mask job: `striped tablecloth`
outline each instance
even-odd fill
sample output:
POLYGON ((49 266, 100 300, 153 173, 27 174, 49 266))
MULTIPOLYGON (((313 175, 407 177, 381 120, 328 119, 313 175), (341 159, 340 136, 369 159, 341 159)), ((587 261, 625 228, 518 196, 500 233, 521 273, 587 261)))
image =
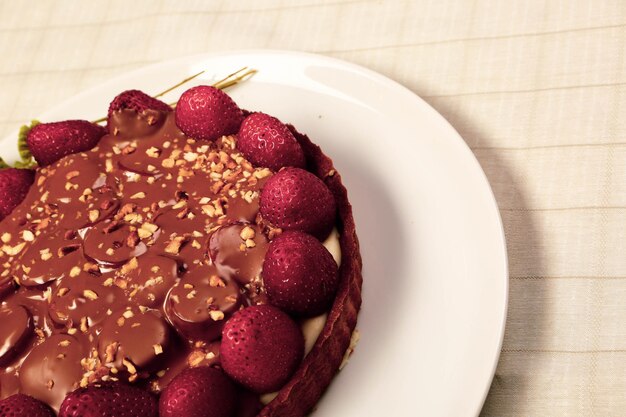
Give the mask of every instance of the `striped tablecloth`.
POLYGON ((494 189, 504 222, 510 259, 510 309, 501 360, 482 414, 488 416, 626 416, 626 131, 626 2, 622 0, 382 0, 130 1, 26 1, 2 0, 0 4, 0 137, 61 100, 119 74, 144 65, 188 54, 246 48, 269 48, 303 50, 338 57, 374 69, 406 85, 429 102, 451 122, 475 152, 494 189))

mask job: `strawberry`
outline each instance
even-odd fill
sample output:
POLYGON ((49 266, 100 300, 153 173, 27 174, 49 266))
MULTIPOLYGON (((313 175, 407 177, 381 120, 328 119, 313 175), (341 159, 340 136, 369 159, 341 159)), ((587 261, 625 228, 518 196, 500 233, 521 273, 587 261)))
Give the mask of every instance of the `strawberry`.
POLYGON ((35 171, 30 169, 24 169, 8 168, 0 170, 0 221, 10 214, 24 199, 34 181, 35 175, 35 171))
POLYGON ((275 171, 286 166, 304 168, 306 163, 302 148, 287 126, 282 123, 276 118, 263 113, 253 113, 245 118, 239 130, 237 146, 246 158, 256 166, 267 167, 275 171))
POLYGON ((224 135, 236 134, 243 120, 243 112, 227 94, 217 88, 209 86, 198 86, 185 91, 181 96, 177 104, 175 111, 176 125, 187 135, 196 139, 201 139, 213 141, 224 135))
POLYGON ((111 124, 111 117, 114 112, 126 109, 133 110, 138 113, 141 113, 147 110, 153 110, 163 112, 167 112, 172 111, 172 108, 167 104, 158 99, 154 98, 139 90, 128 90, 121 93, 113 99, 109 106, 107 118, 109 125, 111 124))
POLYGON ((298 367, 303 357, 304 349, 304 341, 302 333, 299 327, 288 315, 277 308, 269 305, 258 305, 245 308, 234 314, 230 320, 226 323, 222 333, 222 342, 220 348, 223 369, 232 379, 247 388, 257 393, 267 393, 279 390, 288 380, 298 367))
POLYGON ((159 405, 159 417, 176 417, 180 416, 193 417, 232 417, 237 406, 237 390, 232 381, 219 369, 204 366, 185 370, 173 379, 161 394, 159 405))
POLYGON ((107 132, 105 128, 85 120, 70 120, 66 121, 49 123, 41 123, 31 129, 27 136, 27 144, 32 154, 40 166, 47 166, 70 154, 77 153, 89 150, 96 146, 102 136, 104 136, 107 132))
POLYGON ((320 314, 329 308, 337 289, 339 280, 337 265, 329 251, 313 236, 300 232, 285 232, 272 241, 265 256, 262 277, 271 303, 289 313, 302 316, 312 316, 320 314))
POLYGON ((260 197, 260 212, 264 220, 268 221, 272 226, 287 230, 296 230, 308 233, 321 240, 325 239, 333 228, 336 212, 336 205, 333 195, 325 184, 316 176, 299 168, 284 168, 269 179, 262 189, 260 197))
POLYGON ((158 417, 158 400, 146 390, 118 382, 107 382, 94 384, 74 391, 67 395, 60 407, 59 417, 107 417, 111 416, 120 417, 158 417))
POLYGON ((36 417, 54 417, 55 415, 53 411, 49 407, 49 406, 34 398, 23 394, 15 394, 1 401, 0 402, 0 417, 17 417, 21 416, 36 417))

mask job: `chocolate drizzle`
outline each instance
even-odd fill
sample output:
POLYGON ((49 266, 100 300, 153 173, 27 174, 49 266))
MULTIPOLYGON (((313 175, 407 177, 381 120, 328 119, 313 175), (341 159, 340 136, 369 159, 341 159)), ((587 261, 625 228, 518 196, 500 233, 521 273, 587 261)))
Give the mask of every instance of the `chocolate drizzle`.
POLYGON ((43 400, 57 410, 66 393, 96 380, 122 379, 158 390, 185 367, 219 363, 219 341, 221 326, 233 312, 244 305, 266 302, 260 275, 268 239, 256 223, 259 191, 272 172, 266 168, 254 168, 236 149, 236 137, 223 137, 212 143, 188 139, 175 125, 173 113, 146 112, 140 115, 125 109, 114 114, 107 134, 93 150, 65 157, 54 164, 38 170, 35 182, 25 200, 0 225, 0 301, 1 339, 5 342, 0 351, 0 399, 20 391, 43 400))

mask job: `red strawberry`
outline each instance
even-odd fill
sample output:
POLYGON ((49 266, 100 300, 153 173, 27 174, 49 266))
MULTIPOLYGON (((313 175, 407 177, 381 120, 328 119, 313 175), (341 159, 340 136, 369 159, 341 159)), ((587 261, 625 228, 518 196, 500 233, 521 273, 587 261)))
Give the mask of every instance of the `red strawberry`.
POLYGON ((7 168, 0 171, 0 221, 10 214, 24 199, 34 181, 36 171, 28 169, 23 169, 7 168))
POLYGON ((285 230, 297 230, 311 234, 321 240, 327 237, 334 224, 336 212, 336 206, 334 198, 327 186, 316 176, 304 170, 297 168, 284 168, 269 179, 263 188, 260 197, 260 212, 263 218, 275 227, 285 230))
POLYGON ((224 370, 230 377, 243 386, 257 393, 268 393, 280 389, 288 380, 298 367, 303 357, 304 349, 304 341, 302 333, 299 327, 288 315, 277 308, 269 305, 258 305, 245 308, 234 314, 223 329, 220 353, 224 370))
POLYGON ((176 417, 180 416, 191 417, 232 417, 235 411, 237 403, 237 394, 235 386, 227 376, 219 369, 208 367, 199 367, 185 370, 173 379, 161 394, 159 405, 159 417, 176 417))
POLYGON ((239 131, 237 146, 246 158, 256 166, 267 167, 275 171, 286 166, 304 168, 306 164, 303 150, 287 126, 282 123, 276 118, 263 113, 254 113, 245 118, 239 131))
POLYGON ((154 98, 139 90, 127 90, 115 97, 109 106, 107 118, 110 126, 111 122, 111 117, 114 112, 126 109, 133 110, 138 113, 141 113, 147 110, 153 110, 163 112, 168 112, 173 109, 167 104, 158 99, 154 98))
POLYGON ((137 387, 116 382, 94 384, 87 387, 78 389, 67 395, 60 407, 59 417, 108 417, 112 416, 119 417, 158 417, 158 400, 146 390, 137 387))
POLYGON ((243 120, 243 112, 227 94, 217 88, 209 86, 198 86, 185 91, 180 97, 175 110, 176 124, 185 134, 194 138, 214 141, 221 136, 235 134, 238 130, 243 120))
POLYGON ((314 237, 304 233, 295 231, 284 233, 271 242, 263 265, 263 280, 271 303, 289 313, 305 316, 312 316, 320 314, 327 310, 335 295, 339 280, 337 264, 328 250, 314 237))
POLYGON ((105 128, 85 120, 69 120, 67 121, 48 123, 43 123, 36 126, 31 129, 27 136, 27 144, 32 154, 40 166, 47 166, 70 154, 77 153, 89 150, 96 146, 102 136, 107 133, 105 128))
POLYGON ((35 417, 54 417, 55 415, 53 411, 44 403, 30 396, 22 394, 15 394, 1 401, 0 402, 0 417, 18 417, 22 416, 35 417))

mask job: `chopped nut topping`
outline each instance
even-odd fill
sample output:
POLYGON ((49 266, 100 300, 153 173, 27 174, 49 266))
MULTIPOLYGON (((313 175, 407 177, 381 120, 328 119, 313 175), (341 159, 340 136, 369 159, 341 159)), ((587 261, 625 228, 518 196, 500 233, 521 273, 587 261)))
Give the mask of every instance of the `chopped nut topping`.
POLYGON ((218 276, 216 275, 212 275, 209 279, 209 285, 212 287, 225 287, 226 285, 222 279, 218 276))
POLYGON ((72 343, 68 340, 62 340, 58 345, 62 347, 67 347, 72 343))
POLYGON ((44 261, 46 261, 52 258, 53 255, 50 253, 50 249, 46 248, 46 249, 40 251, 41 259, 44 261))
POLYGON ((14 246, 5 245, 2 247, 2 251, 6 254, 10 256, 14 256, 20 253, 25 246, 27 242, 23 242, 14 246))
POLYGON ((4 243, 8 243, 11 239, 12 237, 10 233, 6 232, 5 233, 4 232, 0 238, 0 240, 4 243))
POLYGON ((137 371, 134 365, 129 361, 127 359, 123 359, 123 365, 127 368, 128 372, 132 375, 137 373, 137 371))
POLYGON ((187 239, 186 237, 182 236, 177 236, 169 242, 165 249, 165 252, 172 254, 178 254, 180 251, 182 245, 187 239))
POLYGON ((95 300, 98 299, 98 294, 91 290, 84 290, 83 293, 83 295, 87 298, 91 300, 95 300))
POLYGON ((135 194, 131 196, 130 195, 130 199, 142 199, 146 196, 144 192, 139 192, 135 194))
POLYGON ((72 277, 76 277, 80 275, 81 271, 82 271, 80 267, 76 266, 70 270, 69 276, 72 277))
POLYGON ((271 175, 271 170, 267 168, 261 168, 263 169, 256 170, 253 175, 258 179, 262 179, 270 175, 271 175))
POLYGON ((139 265, 136 257, 132 257, 127 263, 122 266, 120 272, 123 274, 127 274, 133 270, 137 269, 139 265))
POLYGON ((195 367, 199 365, 205 358, 205 354, 201 351, 193 351, 188 357, 188 365, 191 367, 195 367))
POLYGON ((224 319, 224 314, 222 311, 218 310, 211 310, 209 313, 210 316, 213 321, 219 321, 224 319))
POLYGON ((163 347, 159 344, 154 344, 153 347, 154 351, 157 356, 163 353, 163 347))
POLYGON ((33 233, 29 230, 25 230, 24 232, 23 230, 22 236, 23 240, 30 242, 32 242, 33 241, 35 237, 33 233))
POLYGON ((110 363, 114 361, 117 350, 119 345, 117 342, 113 342, 108 345, 107 346, 105 350, 105 361, 106 363, 110 363))
POLYGON ((191 152, 186 152, 183 157, 186 161, 190 162, 194 162, 198 158, 198 154, 191 152))
POLYGON ((157 158, 159 157, 161 152, 158 148, 154 147, 150 147, 145 153, 150 157, 153 158, 157 158))
POLYGON ((241 239, 245 241, 245 240, 252 239, 254 238, 256 234, 255 230, 251 227, 250 226, 246 226, 241 230, 240 235, 241 239))
POLYGON ((124 318, 129 319, 135 316, 132 310, 126 310, 122 315, 124 318))
POLYGON ((95 222, 96 222, 100 215, 100 214, 99 210, 90 210, 88 215, 89 217, 90 222, 94 223, 95 222))

